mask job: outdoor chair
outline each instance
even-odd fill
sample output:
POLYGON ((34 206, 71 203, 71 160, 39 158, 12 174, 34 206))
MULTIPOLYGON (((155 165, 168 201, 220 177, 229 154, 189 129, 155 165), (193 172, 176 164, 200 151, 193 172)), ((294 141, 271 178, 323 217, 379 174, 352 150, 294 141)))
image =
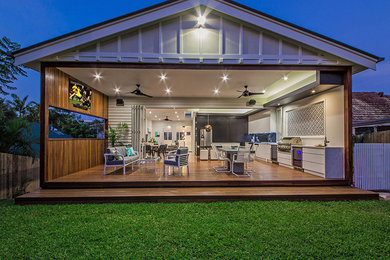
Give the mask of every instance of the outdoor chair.
POLYGON ((181 175, 181 168, 186 166, 187 168, 187 174, 189 174, 189 169, 188 158, 189 156, 187 147, 181 147, 175 152, 171 152, 164 156, 163 173, 164 176, 165 174, 165 167, 168 166, 166 167, 178 168, 178 171, 180 177, 181 175))
POLYGON ((238 149, 237 154, 236 153, 233 157, 231 171, 235 176, 240 177, 248 177, 252 176, 248 173, 250 172, 247 167, 248 162, 250 162, 250 150, 242 149, 238 149), (240 163, 244 164, 244 172, 243 174, 239 174, 235 172, 234 171, 234 164, 237 164, 235 163, 240 163))
POLYGON ((229 168, 231 168, 231 160, 228 158, 223 156, 223 153, 217 148, 221 148, 223 146, 219 146, 219 147, 213 144, 212 145, 212 151, 210 152, 214 153, 217 160, 218 161, 224 162, 224 165, 226 162, 229 166, 230 167, 220 166, 216 166, 212 168, 217 172, 230 172, 229 168))

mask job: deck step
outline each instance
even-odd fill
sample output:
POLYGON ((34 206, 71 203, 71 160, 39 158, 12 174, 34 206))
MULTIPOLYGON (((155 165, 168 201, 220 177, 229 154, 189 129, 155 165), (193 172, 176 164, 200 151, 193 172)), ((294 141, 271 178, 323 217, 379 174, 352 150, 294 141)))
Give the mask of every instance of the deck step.
POLYGON ((302 200, 336 201, 337 200, 379 200, 379 194, 374 192, 343 186, 327 186, 323 187, 213 187, 191 188, 113 188, 91 189, 42 189, 17 197, 15 202, 19 205, 34 204, 57 204, 80 203, 120 203, 143 202, 202 202, 225 201, 268 200, 287 200, 291 201, 302 200))

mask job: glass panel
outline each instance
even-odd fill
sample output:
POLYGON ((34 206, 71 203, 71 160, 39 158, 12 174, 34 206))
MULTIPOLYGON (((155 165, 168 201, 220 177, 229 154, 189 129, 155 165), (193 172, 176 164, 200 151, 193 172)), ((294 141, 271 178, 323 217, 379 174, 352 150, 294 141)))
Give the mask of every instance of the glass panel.
POLYGON ((49 107, 49 138, 104 138, 105 119, 70 111, 52 107, 49 107))

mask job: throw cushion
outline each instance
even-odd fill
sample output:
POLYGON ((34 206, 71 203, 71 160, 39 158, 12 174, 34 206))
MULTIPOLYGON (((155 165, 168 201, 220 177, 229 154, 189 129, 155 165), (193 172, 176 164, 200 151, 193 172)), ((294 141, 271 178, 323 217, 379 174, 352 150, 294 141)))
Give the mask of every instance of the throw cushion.
MULTIPOLYGON (((115 156, 115 158, 114 156, 115 160, 122 160, 122 157, 120 156, 115 156)), ((114 154, 120 155, 121 154, 120 151, 116 150, 114 154)))
POLYGON ((134 156, 135 154, 135 153, 132 147, 130 148, 126 148, 126 149, 128 156, 134 156))

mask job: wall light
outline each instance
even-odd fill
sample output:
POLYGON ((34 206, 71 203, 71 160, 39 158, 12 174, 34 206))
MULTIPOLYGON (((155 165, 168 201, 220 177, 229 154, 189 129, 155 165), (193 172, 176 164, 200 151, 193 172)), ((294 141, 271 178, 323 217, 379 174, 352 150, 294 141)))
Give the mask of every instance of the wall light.
POLYGON ((204 26, 206 23, 206 17, 204 16, 199 16, 197 19, 199 27, 200 26, 204 26))

